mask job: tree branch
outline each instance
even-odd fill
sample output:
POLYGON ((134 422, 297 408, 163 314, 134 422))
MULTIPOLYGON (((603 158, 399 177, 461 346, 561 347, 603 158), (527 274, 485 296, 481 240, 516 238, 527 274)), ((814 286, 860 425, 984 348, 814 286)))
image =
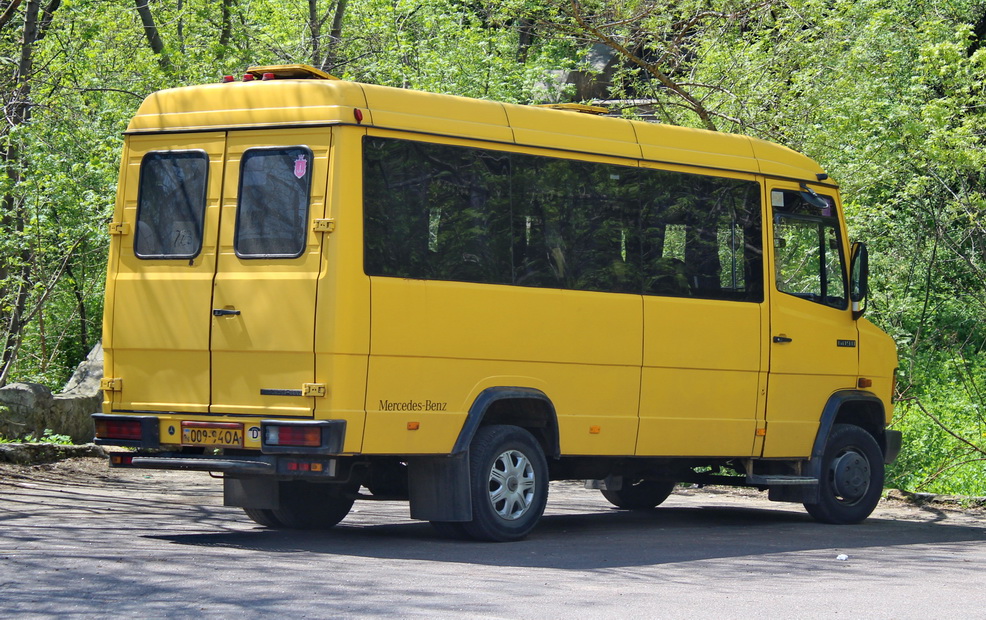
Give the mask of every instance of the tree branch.
POLYGON ((12 0, 0 17, 0 30, 2 30, 13 17, 23 0, 12 0))

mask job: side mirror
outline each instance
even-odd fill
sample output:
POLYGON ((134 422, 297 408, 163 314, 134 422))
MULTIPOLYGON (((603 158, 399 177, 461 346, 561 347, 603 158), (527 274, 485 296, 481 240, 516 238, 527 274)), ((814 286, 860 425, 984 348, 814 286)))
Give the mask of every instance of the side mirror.
POLYGON ((852 244, 852 250, 850 274, 850 299, 852 303, 853 319, 859 319, 865 312, 865 305, 862 303, 868 295, 868 276, 869 272, 868 259, 868 253, 865 243, 857 242, 852 244))

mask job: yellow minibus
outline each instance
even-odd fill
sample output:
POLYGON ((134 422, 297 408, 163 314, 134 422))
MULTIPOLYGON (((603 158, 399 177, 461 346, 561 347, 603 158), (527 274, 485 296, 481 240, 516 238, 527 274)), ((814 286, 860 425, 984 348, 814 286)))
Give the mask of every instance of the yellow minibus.
POLYGON ((114 467, 199 470, 222 474, 225 502, 270 528, 326 528, 344 519, 356 500, 405 498, 412 518, 429 521, 448 536, 509 542, 527 536, 543 513, 551 480, 583 480, 622 510, 650 510, 666 499, 678 483, 739 485, 767 490, 771 500, 801 503, 820 522, 855 523, 868 517, 882 494, 884 468, 900 450, 901 434, 889 429, 897 354, 892 339, 863 317, 868 277, 867 248, 848 239, 837 186, 814 161, 786 148, 752 138, 534 106, 513 105, 341 81, 307 66, 252 67, 243 78, 158 92, 145 99, 126 131, 110 247, 104 319, 104 408, 94 416, 97 444, 134 448, 110 456, 114 467))

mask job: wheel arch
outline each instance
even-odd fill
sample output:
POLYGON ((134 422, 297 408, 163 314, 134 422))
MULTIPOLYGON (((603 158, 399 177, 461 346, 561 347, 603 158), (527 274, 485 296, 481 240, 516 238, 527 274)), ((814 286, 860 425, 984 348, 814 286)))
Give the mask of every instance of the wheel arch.
POLYGON ((480 427, 495 424, 503 424, 517 426, 530 432, 541 445, 543 451, 548 458, 554 458, 560 456, 560 448, 557 415, 553 404, 545 393, 535 388, 519 387, 491 387, 483 390, 475 399, 469 410, 464 424, 453 447, 453 454, 466 453, 480 427))
POLYGON ((852 424, 860 427, 872 435, 886 456, 888 449, 885 412, 883 402, 874 394, 859 390, 845 390, 837 392, 830 397, 822 411, 819 427, 813 446, 811 456, 812 469, 819 467, 832 429, 837 424, 852 424))

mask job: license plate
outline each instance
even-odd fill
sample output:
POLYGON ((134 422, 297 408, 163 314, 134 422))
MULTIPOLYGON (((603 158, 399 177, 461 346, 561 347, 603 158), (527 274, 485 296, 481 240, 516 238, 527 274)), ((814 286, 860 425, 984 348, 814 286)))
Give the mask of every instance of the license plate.
POLYGON ((228 447, 243 447, 243 425, 238 423, 182 422, 182 445, 189 446, 228 447))

